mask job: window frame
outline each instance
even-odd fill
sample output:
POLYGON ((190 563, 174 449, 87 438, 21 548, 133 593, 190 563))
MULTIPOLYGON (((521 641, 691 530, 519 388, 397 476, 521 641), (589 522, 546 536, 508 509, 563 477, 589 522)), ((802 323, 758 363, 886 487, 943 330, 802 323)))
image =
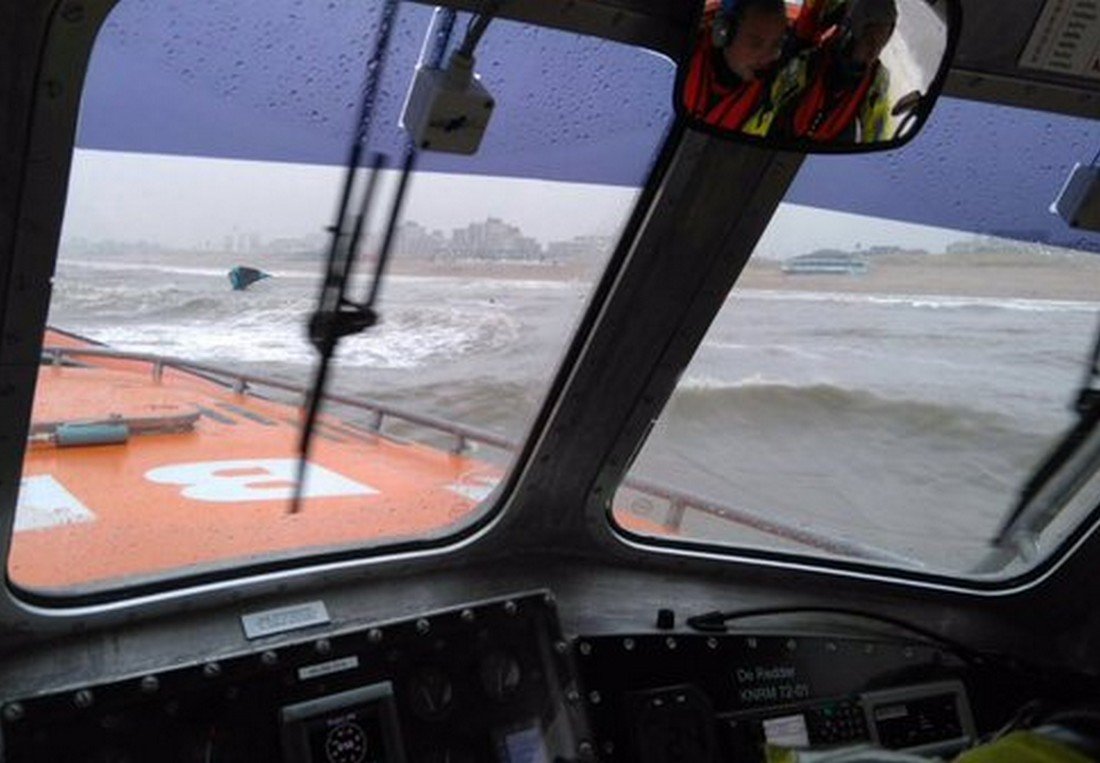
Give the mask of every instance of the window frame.
MULTIPOLYGON (((367 570, 380 575, 466 555, 498 531, 503 519, 517 510, 517 490, 530 466, 531 457, 573 366, 627 257, 634 236, 645 221, 646 211, 671 163, 683 128, 674 118, 658 146, 645 183, 605 267, 592 288, 582 314, 566 346, 510 470, 490 496, 477 521, 445 537, 386 544, 378 547, 304 554, 300 557, 248 563, 206 572, 177 574, 124 586, 60 595, 21 588, 9 577, 7 560, 13 539, 14 515, 50 299, 50 285, 56 265, 83 87, 98 32, 120 0, 87 0, 76 10, 50 0, 42 0, 35 8, 41 15, 40 53, 34 93, 28 93, 28 124, 21 188, 22 215, 11 245, 13 281, 0 308, 8 339, 0 348, 0 365, 11 370, 9 400, 19 414, 12 431, 18 446, 0 454, 0 507, 12 507, 0 520, 0 540, 4 570, 4 596, 0 596, 0 623, 11 604, 18 617, 31 613, 71 624, 96 613, 111 618, 139 608, 151 614, 183 605, 196 598, 224 597, 235 601, 245 589, 258 595, 316 581, 355 578, 367 570), (50 157, 51 161, 29 161, 30 157, 50 157)), ((536 24, 544 16, 544 26, 606 39, 669 57, 687 36, 683 13, 677 23, 638 14, 634 29, 622 29, 622 14, 607 7, 577 18, 573 29, 560 18, 537 4, 513 9, 507 18, 536 24)), ((459 0, 450 6, 475 12, 481 5, 459 0)))

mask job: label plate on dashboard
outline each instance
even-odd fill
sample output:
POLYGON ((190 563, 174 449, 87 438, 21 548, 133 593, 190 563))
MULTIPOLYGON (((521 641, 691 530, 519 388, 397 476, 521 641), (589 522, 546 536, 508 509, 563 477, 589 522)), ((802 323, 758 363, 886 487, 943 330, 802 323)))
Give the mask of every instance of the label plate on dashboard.
POLYGON ((317 625, 327 624, 331 621, 323 601, 314 601, 302 604, 242 615, 241 620, 246 638, 250 640, 317 625))

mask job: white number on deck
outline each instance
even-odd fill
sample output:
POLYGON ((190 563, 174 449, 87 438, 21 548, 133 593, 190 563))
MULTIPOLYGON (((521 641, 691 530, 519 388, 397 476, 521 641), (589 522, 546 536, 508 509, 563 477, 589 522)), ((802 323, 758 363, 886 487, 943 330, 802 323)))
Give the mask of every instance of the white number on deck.
MULTIPOLYGON (((287 500, 292 496, 298 463, 296 459, 247 459, 188 463, 155 468, 146 473, 146 478, 153 482, 185 486, 181 495, 198 501, 225 502, 287 500)), ((306 467, 302 498, 357 496, 378 494, 376 489, 354 481, 323 467, 308 463, 306 467)))

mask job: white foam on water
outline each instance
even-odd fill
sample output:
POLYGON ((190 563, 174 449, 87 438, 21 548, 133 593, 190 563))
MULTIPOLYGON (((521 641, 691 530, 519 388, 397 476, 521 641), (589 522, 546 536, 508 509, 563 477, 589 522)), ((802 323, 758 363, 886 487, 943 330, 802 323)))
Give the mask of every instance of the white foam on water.
POLYGON ((776 301, 825 302, 896 306, 926 309, 962 309, 977 308, 1011 310, 1033 312, 1095 312, 1100 309, 1100 303, 1087 301, 961 296, 848 293, 842 292, 802 292, 775 290, 744 289, 735 293, 734 298, 776 301))

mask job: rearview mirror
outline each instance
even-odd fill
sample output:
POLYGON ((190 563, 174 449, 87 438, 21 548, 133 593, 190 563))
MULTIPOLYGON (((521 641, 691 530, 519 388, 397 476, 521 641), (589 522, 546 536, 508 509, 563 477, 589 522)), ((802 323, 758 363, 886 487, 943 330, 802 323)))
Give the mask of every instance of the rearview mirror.
POLYGON ((958 35, 960 12, 957 0, 709 0, 705 0, 692 50, 679 67, 676 107, 694 128, 774 148, 812 153, 882 150, 900 146, 918 134, 941 90, 958 35))

